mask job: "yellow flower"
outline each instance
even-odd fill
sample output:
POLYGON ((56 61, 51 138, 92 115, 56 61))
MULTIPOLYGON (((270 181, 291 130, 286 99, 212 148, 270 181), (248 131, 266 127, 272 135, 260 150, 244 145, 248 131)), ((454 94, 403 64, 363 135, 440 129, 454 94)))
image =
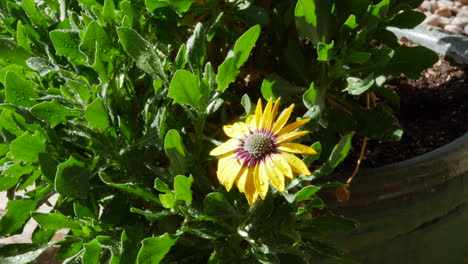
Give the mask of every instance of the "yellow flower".
POLYGON ((262 103, 259 98, 254 115, 250 115, 245 122, 238 122, 223 127, 224 131, 231 139, 211 151, 210 156, 221 156, 218 163, 217 176, 220 182, 229 191, 235 182, 240 192, 244 193, 251 206, 259 196, 264 199, 268 191, 269 181, 278 191, 285 192, 285 177, 293 179, 293 172, 308 175, 311 174, 304 162, 293 154, 316 154, 315 150, 310 147, 301 144, 288 142, 306 135, 309 131, 293 131, 311 120, 303 119, 285 126, 294 108, 294 104, 283 110, 276 119, 280 98, 274 104, 270 98, 262 114, 262 103))

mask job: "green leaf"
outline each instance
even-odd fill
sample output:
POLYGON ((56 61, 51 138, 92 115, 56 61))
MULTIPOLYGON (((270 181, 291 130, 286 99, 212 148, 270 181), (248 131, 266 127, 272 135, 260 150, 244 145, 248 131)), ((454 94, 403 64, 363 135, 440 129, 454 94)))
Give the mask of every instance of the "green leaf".
POLYGON ((115 188, 125 191, 125 192, 133 194, 142 198, 148 201, 152 201, 157 203, 161 202, 159 200, 151 191, 143 189, 137 186, 133 183, 113 183, 110 178, 107 174, 101 171, 100 173, 99 171, 99 176, 104 183, 115 188))
POLYGON ((45 143, 42 137, 38 134, 32 135, 28 132, 25 132, 24 134, 14 140, 10 145, 10 150, 13 156, 18 159, 28 162, 34 162, 38 161, 38 154, 46 151, 45 143))
POLYGON ((249 94, 244 94, 241 99, 241 103, 244 108, 245 112, 245 116, 247 116, 251 114, 252 108, 252 104, 249 96, 247 95, 249 94))
POLYGON ((54 257, 56 259, 61 260, 65 260, 65 259, 69 262, 75 263, 78 264, 77 261, 82 259, 81 258, 83 253, 83 241, 76 241, 70 240, 72 241, 63 241, 60 243, 60 247, 58 251, 56 253, 54 257))
POLYGON ((186 59, 187 47, 185 44, 182 44, 177 53, 176 58, 174 62, 174 66, 176 70, 183 69, 185 68, 187 61, 186 59))
POLYGON ((120 246, 121 256, 120 263, 136 263, 138 253, 141 247, 140 243, 142 239, 145 235, 146 228, 145 224, 141 223, 137 223, 136 225, 129 226, 125 228, 121 235, 120 246))
POLYGON ((183 145, 182 140, 177 130, 171 129, 166 135, 164 142, 164 148, 167 155, 170 161, 170 169, 171 173, 176 175, 179 174, 184 174, 186 169, 185 160, 185 156, 186 156, 183 145))
POLYGON ((172 208, 175 206, 176 202, 176 201, 175 197, 173 193, 166 193, 164 194, 160 194, 159 197, 160 200, 163 206, 163 207, 168 208, 172 208))
POLYGON ((303 95, 303 102, 305 106, 309 109, 315 106, 316 106, 317 90, 315 89, 315 85, 312 81, 311 84, 309 88, 303 95))
POLYGON ((100 255, 102 248, 100 244, 97 240, 93 240, 89 243, 87 243, 83 244, 84 251, 83 254, 82 259, 83 263, 88 264, 97 264, 99 263, 100 255))
POLYGON ((30 51, 29 42, 30 42, 27 36, 21 21, 18 21, 16 31, 17 42, 19 46, 23 47, 25 50, 30 51))
POLYGON ((238 69, 245 63, 249 57, 252 50, 260 34, 260 27, 261 26, 257 25, 251 28, 239 37, 234 46, 234 57, 236 60, 236 65, 238 69))
POLYGON ((27 14, 31 22, 37 26, 44 28, 47 28, 49 25, 50 19, 46 16, 41 13, 39 8, 36 5, 36 1, 32 0, 21 0, 23 8, 27 14))
POLYGON ((14 42, 4 38, 3 38, 1 39, 0 40, 0 58, 1 58, 6 62, 10 64, 15 64, 21 66, 26 66, 26 61, 30 56, 31 58, 31 53, 27 51, 27 50, 20 46, 19 46, 14 42))
POLYGON ((31 215, 38 223, 43 229, 51 229, 56 230, 65 228, 76 229, 81 229, 83 225, 79 222, 58 212, 54 213, 31 212, 31 215))
POLYGON ((156 178, 154 184, 154 188, 159 191, 162 192, 167 193, 171 191, 169 188, 169 186, 164 182, 160 179, 158 178, 156 178))
POLYGON ((334 42, 333 40, 330 44, 326 44, 322 42, 320 42, 318 43, 317 52, 318 56, 317 60, 320 61, 327 61, 331 59, 331 52, 334 46, 334 42))
POLYGON ((37 93, 34 89, 32 83, 14 72, 7 72, 5 79, 5 103, 10 103, 18 106, 29 107, 33 106, 36 102, 30 99, 37 98, 37 93))
POLYGON ((322 199, 321 199, 317 196, 313 196, 307 204, 303 207, 299 207, 295 214, 298 216, 302 215, 308 212, 312 209, 315 208, 319 208, 321 209, 325 207, 325 205, 322 199))
POLYGON ((37 179, 41 176, 42 176, 42 172, 39 170, 34 170, 33 173, 31 173, 24 178, 23 178, 21 183, 17 188, 18 192, 20 190, 23 190, 35 183, 37 179))
POLYGON ((49 72, 53 72, 57 70, 54 65, 53 65, 46 60, 40 57, 30 57, 26 62, 26 63, 28 66, 30 68, 34 70, 39 73, 40 76, 44 76, 48 74, 49 72))
POLYGON ((148 10, 151 12, 159 8, 166 7, 168 6, 174 8, 174 9, 177 13, 182 14, 189 10, 190 7, 194 0, 145 0, 145 4, 148 10))
POLYGON ((342 91, 347 91, 349 94, 354 95, 360 95, 365 92, 374 85, 374 79, 372 74, 370 75, 369 75, 364 79, 359 78, 355 77, 348 77, 347 80, 348 84, 346 88, 342 91))
POLYGON ((372 54, 372 53, 367 52, 353 51, 349 53, 349 55, 345 58, 345 62, 362 64, 366 62, 371 58, 372 54))
MULTIPOLYGON (((32 236, 32 243, 36 243, 34 244, 41 243, 46 243, 55 235, 56 231, 56 230, 49 229, 51 230, 46 230, 42 229, 38 226, 34 231, 34 232, 32 236)), ((28 214, 29 216, 29 211, 28 214)))
MULTIPOLYGON (((147 210, 144 211, 137 208, 133 208, 133 207, 129 210, 133 213, 135 213, 144 216, 146 219, 147 220, 151 222, 157 221, 164 217, 172 214, 171 212, 167 210, 154 212, 147 210)), ((167 198, 165 196, 163 199, 162 199, 161 199, 163 206, 165 206, 167 208, 172 208, 168 206, 171 205, 166 203, 169 201, 165 200, 163 200, 167 198)), ((172 206, 175 205, 175 201, 173 198, 173 202, 172 206)))
POLYGON ((224 100, 220 98, 216 98, 218 99, 213 100, 207 107, 206 111, 207 115, 210 115, 214 113, 223 105, 224 101, 224 100))
POLYGON ((139 68, 151 75, 154 79, 158 79, 164 83, 168 83, 166 74, 165 73, 159 57, 157 55, 153 46, 149 43, 140 35, 134 30, 129 28, 119 27, 117 31, 120 41, 124 49, 136 62, 139 68))
POLYGON ((96 240, 100 243, 102 247, 108 249, 111 253, 111 258, 109 262, 109 264, 119 264, 121 263, 120 258, 121 258, 122 250, 120 243, 119 244, 120 241, 113 237, 107 236, 96 236, 96 240))
POLYGON ((40 119, 45 121, 49 123, 54 127, 59 124, 67 122, 67 117, 77 115, 70 110, 62 106, 55 100, 44 102, 37 104, 31 108, 31 113, 40 119))
POLYGON ((315 161, 320 158, 322 150, 322 147, 320 142, 315 142, 315 143, 311 145, 311 149, 312 147, 317 153, 313 155, 307 155, 303 160, 306 165, 309 166, 315 161))
POLYGON ((17 161, 10 166, 11 165, 4 165, 2 173, 1 172, 2 177, 0 177, 0 191, 4 191, 9 189, 16 185, 19 181, 23 175, 29 174, 33 171, 33 167, 28 164, 24 165, 23 166, 21 161, 17 161))
POLYGON ((86 163, 82 161, 77 159, 73 156, 70 156, 68 160, 58 165, 55 180, 55 188, 57 192, 65 196, 75 197, 76 198, 85 197, 89 189, 90 172, 86 163))
POLYGON ((341 137, 341 138, 337 144, 334 148, 328 160, 328 161, 332 168, 335 168, 339 164, 346 158, 351 147, 351 140, 354 134, 355 133, 350 133, 341 137))
POLYGON ((320 187, 316 186, 310 185, 305 187, 296 193, 294 200, 295 201, 297 202, 306 200, 310 200, 314 198, 315 197, 315 193, 320 190, 320 187))
POLYGON ((30 212, 36 209, 37 205, 37 201, 33 200, 10 200, 7 204, 7 210, 5 214, 0 220, 0 235, 12 234, 16 232, 22 228, 24 224, 30 217, 30 212))
POLYGON ((183 104, 187 104, 191 105, 194 109, 198 109, 200 106, 200 102, 204 94, 198 82, 198 78, 194 75, 188 71, 184 70, 178 70, 174 75, 171 81, 169 89, 168 97, 173 98, 175 103, 183 104))
POLYGON ((112 24, 114 20, 114 13, 115 5, 113 0, 105 0, 104 2, 103 9, 101 15, 101 16, 106 22, 108 24, 112 25, 112 24))
POLYGON ((403 134, 403 130, 398 121, 396 117, 391 114, 385 107, 379 104, 375 108, 371 109, 364 109, 356 113, 355 117, 358 121, 358 125, 357 132, 363 136, 382 141, 387 142, 397 141, 400 140, 403 134), (378 125, 374 122, 378 119, 378 125))
POLYGON ((288 98, 293 98, 297 96, 301 96, 306 90, 306 88, 293 85, 288 81, 276 73, 272 73, 265 78, 262 83, 261 91, 263 98, 267 100, 272 97, 276 100, 279 97, 283 97, 283 99, 288 98))
POLYGON ((206 55, 206 36, 204 28, 201 23, 197 23, 193 33, 187 41, 186 48, 187 46, 186 55, 186 59, 193 71, 196 75, 202 71, 203 65, 206 55))
POLYGON ((19 66, 14 64, 11 64, 7 66, 0 69, 0 82, 4 84, 5 85, 6 78, 6 74, 11 71, 16 73, 19 75, 23 75, 23 66, 19 66))
POLYGON ((137 260, 137 264, 157 264, 161 262, 166 254, 168 253, 170 249, 177 241, 178 237, 174 237, 166 232, 163 236, 147 238, 142 241, 142 246, 138 254, 137 260))
POLYGON ((104 30, 96 21, 92 21, 88 26, 85 31, 83 38, 79 46, 80 50, 87 54, 91 65, 95 59, 96 44, 98 44, 99 48, 105 50, 108 54, 113 48, 112 43, 107 34, 104 30))
POLYGON ((391 75, 397 76, 401 73, 403 73, 408 77, 414 79, 419 78, 421 72, 426 69, 430 67, 438 61, 438 55, 434 52, 427 48, 420 46, 414 47, 410 47, 402 46, 396 50, 393 58, 388 62, 385 68, 391 75))
POLYGON ((43 175, 49 182, 49 183, 53 184, 55 182, 55 178, 57 169, 58 164, 60 163, 54 159, 49 153, 41 153, 37 156, 39 156, 39 165, 43 175))
POLYGON ((181 138, 177 130, 173 129, 171 129, 167 134, 165 140, 164 147, 166 151, 175 148, 178 152, 180 155, 185 156, 185 153, 181 138))
POLYGON ((413 28, 418 25, 422 23, 426 17, 427 16, 423 13, 417 11, 409 10, 404 11, 406 12, 398 13, 388 24, 388 26, 391 26, 399 28, 413 28))
POLYGON ((317 18, 316 13, 315 15, 316 9, 315 0, 299 0, 296 5, 295 10, 295 16, 298 17, 305 17, 305 20, 311 25, 315 27, 317 26, 317 18))
POLYGON ((218 72, 216 78, 218 85, 218 89, 216 89, 220 92, 224 92, 225 90, 229 85, 231 83, 236 79, 240 72, 237 66, 237 61, 234 57, 230 57, 223 61, 223 62, 218 68, 218 72))
POLYGON ((85 55, 80 52, 78 47, 80 42, 79 33, 75 31, 63 30, 54 30, 50 32, 50 37, 56 51, 56 55, 66 56, 72 61, 77 61, 79 62, 85 59, 85 55))
POLYGON ((299 0, 296 5, 295 9, 296 25, 297 30, 299 34, 302 39, 306 38, 310 39, 313 43, 317 43, 321 40, 317 31, 317 24, 316 5, 315 0, 299 0))
POLYGON ((26 264, 31 262, 41 255, 44 251, 56 243, 52 242, 51 243, 29 244, 31 243, 23 244, 7 244, 0 248, 0 263, 5 264, 26 264))
POLYGON ((214 192, 207 195, 204 200, 204 210, 206 215, 214 217, 234 217, 236 212, 230 203, 228 202, 223 194, 218 192, 214 192))
POLYGON ((70 80, 68 81, 68 85, 74 92, 74 93, 78 95, 81 100, 82 101, 86 104, 90 99, 91 97, 90 92, 88 86, 82 82, 74 81, 75 80, 70 80))
POLYGON ((85 111, 86 117, 87 120, 90 127, 97 128, 102 131, 106 129, 109 125, 109 122, 106 109, 105 110, 104 104, 102 98, 98 97, 97 99, 93 101, 90 105, 88 105, 85 111))
POLYGON ((188 205, 190 205, 192 201, 192 195, 191 186, 193 181, 193 177, 192 176, 188 177, 186 177, 182 175, 177 175, 174 180, 174 186, 175 198, 178 200, 182 200, 186 201, 188 205))
POLYGON ((382 1, 375 5, 371 7, 371 14, 379 19, 382 19, 386 17, 390 3, 390 0, 382 0, 382 1))

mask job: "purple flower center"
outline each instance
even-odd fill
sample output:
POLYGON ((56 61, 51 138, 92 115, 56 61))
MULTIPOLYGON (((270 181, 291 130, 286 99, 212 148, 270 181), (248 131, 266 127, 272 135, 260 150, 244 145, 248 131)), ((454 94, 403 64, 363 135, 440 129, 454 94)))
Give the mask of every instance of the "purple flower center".
POLYGON ((268 155, 272 153, 276 152, 277 147, 275 143, 276 137, 270 132, 262 131, 256 131, 244 138, 236 153, 239 159, 243 160, 244 166, 251 167, 255 166, 268 155))

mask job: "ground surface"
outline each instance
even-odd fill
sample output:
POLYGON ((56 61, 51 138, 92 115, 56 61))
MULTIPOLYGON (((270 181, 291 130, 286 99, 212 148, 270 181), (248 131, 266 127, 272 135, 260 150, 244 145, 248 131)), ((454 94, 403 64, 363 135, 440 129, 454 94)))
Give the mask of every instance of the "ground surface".
MULTIPOLYGON (((468 65, 458 65, 442 59, 431 68, 423 72, 418 80, 409 79, 403 76, 392 78, 387 82, 388 87, 395 91, 400 97, 401 106, 396 115, 405 132, 400 142, 383 143, 369 140, 361 167, 376 167, 408 159, 426 153, 450 142, 468 132, 468 65)), ((353 149, 346 161, 346 166, 353 166, 359 155, 361 142, 355 140, 353 149)))

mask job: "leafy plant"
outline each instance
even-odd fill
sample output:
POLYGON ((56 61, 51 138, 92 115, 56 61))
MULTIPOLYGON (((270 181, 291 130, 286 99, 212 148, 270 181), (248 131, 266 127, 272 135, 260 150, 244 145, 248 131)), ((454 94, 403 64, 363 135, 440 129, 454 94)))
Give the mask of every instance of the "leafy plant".
POLYGON ((19 233, 31 217, 39 223, 30 244, 13 244, 0 248, 0 263, 29 263, 54 244, 61 246, 55 257, 67 263, 185 263, 189 262, 216 263, 278 263, 282 261, 306 263, 319 259, 331 262, 347 262, 344 252, 325 239, 330 232, 353 229, 354 222, 324 211, 325 204, 316 194, 321 187, 343 187, 343 184, 309 185, 316 178, 330 173, 345 159, 355 134, 379 140, 398 140, 402 132, 390 108, 398 106, 398 98, 383 85, 387 76, 403 73, 412 78, 435 61, 436 56, 424 48, 400 46, 386 26, 413 27, 424 18, 411 10, 422 1, 407 0, 297 1, 136 0, 22 1, 5 0, 0 3, 0 135, 0 191, 8 191, 7 213, 0 220, 0 234, 4 236, 19 233), (297 112, 313 119, 306 128, 313 132, 302 140, 318 152, 303 160, 309 167, 315 170, 311 176, 300 175, 287 183, 285 192, 271 190, 264 200, 259 200, 251 207, 238 191, 227 192, 217 181, 215 162, 208 154, 222 139, 222 125, 247 118, 255 108, 250 98, 260 96, 259 86, 264 99, 283 97, 284 104, 297 103, 297 112), (59 196, 50 213, 36 211, 55 194, 59 196), (70 229, 62 240, 51 241, 54 234, 60 229, 70 229))

